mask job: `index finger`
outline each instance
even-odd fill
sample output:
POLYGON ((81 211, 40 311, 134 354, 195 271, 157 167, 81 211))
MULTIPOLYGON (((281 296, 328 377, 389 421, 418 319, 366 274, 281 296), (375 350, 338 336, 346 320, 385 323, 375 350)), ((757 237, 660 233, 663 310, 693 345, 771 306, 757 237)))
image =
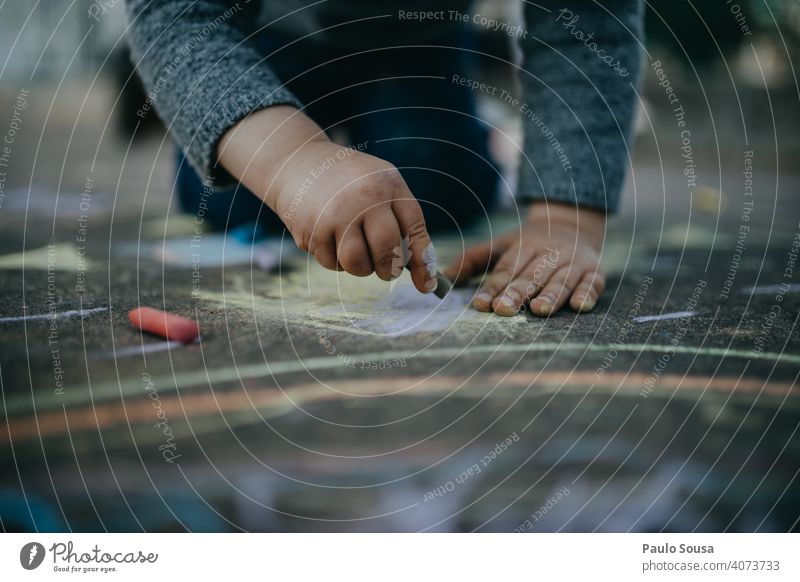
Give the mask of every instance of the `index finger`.
POLYGON ((419 204, 412 196, 392 201, 392 209, 399 225, 403 237, 408 237, 410 254, 408 265, 415 286, 421 293, 430 293, 436 290, 437 286, 436 273, 438 269, 438 263, 435 249, 427 231, 425 220, 419 204))

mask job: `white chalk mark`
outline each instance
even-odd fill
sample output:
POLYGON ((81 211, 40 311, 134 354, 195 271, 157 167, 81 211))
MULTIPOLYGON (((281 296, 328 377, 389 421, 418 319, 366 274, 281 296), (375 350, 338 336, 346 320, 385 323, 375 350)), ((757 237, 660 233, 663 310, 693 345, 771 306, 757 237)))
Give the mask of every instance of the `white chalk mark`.
POLYGON ((391 337, 426 332, 435 332, 447 329, 455 323, 467 310, 468 298, 466 293, 452 292, 441 300, 432 295, 421 294, 408 282, 396 287, 388 297, 369 306, 370 316, 357 321, 351 320, 355 328, 373 333, 391 337))
POLYGON ((633 318, 633 321, 640 323, 652 321, 665 320, 677 319, 691 317, 697 314, 693 311, 681 311, 679 312, 675 312, 656 315, 641 316, 633 318))
POLYGON ((268 243, 266 244, 257 244, 252 246, 253 262, 262 270, 269 271, 277 268, 281 263, 281 249, 274 246, 274 245, 268 243))
POLYGON ((800 283, 796 283, 794 284, 780 284, 761 286, 757 286, 741 289, 737 292, 740 294, 774 294, 780 292, 784 293, 789 292, 800 292, 800 283))
POLYGON ((108 310, 107 306, 87 309, 77 310, 71 310, 60 312, 19 316, 0 317, 0 323, 9 323, 36 320, 63 319, 74 317, 86 317, 94 313, 108 310))
POLYGON ((107 358, 118 358, 147 353, 161 352, 184 347, 186 344, 176 341, 160 341, 160 342, 141 345, 140 344, 122 347, 115 350, 102 353, 101 356, 107 358))

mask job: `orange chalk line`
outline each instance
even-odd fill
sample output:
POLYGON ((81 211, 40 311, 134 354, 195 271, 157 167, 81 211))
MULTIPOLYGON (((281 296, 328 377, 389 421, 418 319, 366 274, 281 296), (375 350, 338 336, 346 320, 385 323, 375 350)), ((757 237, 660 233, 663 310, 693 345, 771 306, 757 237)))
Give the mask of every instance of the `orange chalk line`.
MULTIPOLYGON (((491 357, 517 353, 546 353, 551 352, 584 354, 602 352, 608 354, 612 350, 629 353, 669 353, 690 355, 694 358, 700 356, 744 359, 750 361, 767 361, 790 365, 800 366, 800 355, 784 352, 760 352, 723 348, 645 344, 593 344, 554 342, 536 342, 528 344, 506 343, 498 345, 480 345, 455 348, 428 348, 423 351, 413 350, 365 353, 359 355, 362 361, 377 361, 407 358, 412 359, 422 358, 429 359, 484 355, 491 357)), ((336 358, 321 356, 288 361, 266 362, 228 367, 196 369, 153 378, 153 382, 164 392, 196 386, 206 386, 228 381, 241 381, 246 378, 260 381, 263 377, 341 367, 341 362, 336 358)), ((62 394, 36 394, 36 406, 40 409, 60 409, 64 406, 84 405, 86 396, 86 385, 66 386, 62 394)), ((129 378, 122 381, 118 380, 93 385, 90 390, 94 401, 111 401, 119 397, 121 391, 126 396, 136 397, 141 389, 141 383, 129 378)), ((20 395, 7 398, 5 404, 7 415, 24 414, 30 410, 30 396, 20 395)))
MULTIPOLYGON (((379 396, 386 393, 408 396, 426 396, 451 390, 463 381, 463 377, 438 375, 431 377, 404 377, 380 379, 372 378, 362 380, 331 383, 329 387, 316 383, 309 383, 282 390, 274 387, 199 393, 180 397, 172 396, 159 399, 159 406, 170 419, 180 420, 207 415, 258 410, 265 416, 275 417, 294 409, 300 404, 328 401, 358 396, 379 396)), ((0 428, 0 443, 10 443, 67 434, 67 413, 70 432, 97 430, 129 422, 145 424, 157 422, 154 401, 145 394, 132 401, 107 403, 48 411, 11 420, 6 429, 0 428)), ((784 396, 798 391, 793 384, 727 377, 711 377, 667 375, 661 377, 662 386, 680 386, 681 390, 697 392, 707 388, 716 392, 728 392, 736 385, 735 393, 762 393, 777 396, 784 396)), ((572 391, 593 385, 597 388, 618 389, 628 394, 639 391, 649 375, 613 373, 598 377, 592 372, 573 372, 565 376, 563 372, 544 372, 539 374, 531 395, 541 394, 543 387, 562 387, 572 391)), ((528 372, 489 374, 477 377, 453 394, 454 398, 471 389, 499 384, 503 388, 527 388, 534 374, 528 372)))

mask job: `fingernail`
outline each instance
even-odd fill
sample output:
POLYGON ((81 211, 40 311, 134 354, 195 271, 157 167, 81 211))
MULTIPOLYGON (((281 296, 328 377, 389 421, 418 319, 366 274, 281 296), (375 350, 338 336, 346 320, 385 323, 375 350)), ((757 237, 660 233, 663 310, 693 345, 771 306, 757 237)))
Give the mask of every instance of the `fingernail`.
POLYGON ((438 283, 437 279, 434 278, 429 280, 425 283, 425 289, 429 294, 437 289, 438 283))
POLYGON ((475 300, 484 303, 489 304, 493 301, 493 297, 489 294, 485 292, 480 292, 482 293, 478 293, 475 297, 475 300))
POLYGON ((539 314, 544 315, 548 315, 552 313, 553 307, 553 303, 551 298, 546 296, 537 297, 537 302, 536 309, 539 314))
POLYGON ((517 310, 518 308, 517 306, 510 296, 506 295, 500 301, 498 306, 504 308, 508 310, 517 310))
POLYGON ((592 310, 595 306, 595 301, 588 297, 584 297, 579 304, 579 311, 588 311, 592 310))

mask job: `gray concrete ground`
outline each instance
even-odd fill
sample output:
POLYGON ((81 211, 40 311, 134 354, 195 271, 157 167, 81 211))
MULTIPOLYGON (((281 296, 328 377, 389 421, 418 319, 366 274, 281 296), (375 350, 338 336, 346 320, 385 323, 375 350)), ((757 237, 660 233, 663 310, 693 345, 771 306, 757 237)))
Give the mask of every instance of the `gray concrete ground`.
MULTIPOLYGON (((743 92, 741 117, 726 90, 687 100, 699 186, 689 193, 679 133, 651 90, 653 129, 640 136, 623 213, 610 222, 604 257, 609 274, 608 290, 594 313, 578 316, 568 311, 543 321, 524 314, 508 320, 449 305, 404 334, 388 335, 408 314, 391 301, 387 284, 325 272, 288 251, 280 268, 269 272, 250 265, 249 250, 226 240, 227 263, 220 266, 221 239, 206 231, 200 236, 200 269, 193 268, 189 243, 196 223, 170 209, 171 147, 159 134, 129 145, 104 126, 108 92, 93 90, 78 117, 86 87, 63 87, 49 116, 53 94, 34 87, 14 149, 0 213, 0 372, 4 413, 0 420, 0 516, 3 530, 71 530, 480 531, 773 531, 797 530, 800 517, 800 403, 798 399, 800 284, 795 263, 800 239, 796 126, 796 94, 774 95, 768 110, 764 94, 743 92), (198 320, 203 341, 191 346, 171 346, 128 325, 127 311, 141 304, 159 307, 198 320), (751 163, 754 196, 744 191, 751 163)), ((436 239, 441 256, 454 256, 464 241, 453 237, 436 239)), ((513 210, 497 217, 491 228, 514 226, 513 210)), ((12 93, 0 101, 4 112, 14 106, 12 93)), ((485 231, 469 233, 468 242, 487 236, 485 231)))

